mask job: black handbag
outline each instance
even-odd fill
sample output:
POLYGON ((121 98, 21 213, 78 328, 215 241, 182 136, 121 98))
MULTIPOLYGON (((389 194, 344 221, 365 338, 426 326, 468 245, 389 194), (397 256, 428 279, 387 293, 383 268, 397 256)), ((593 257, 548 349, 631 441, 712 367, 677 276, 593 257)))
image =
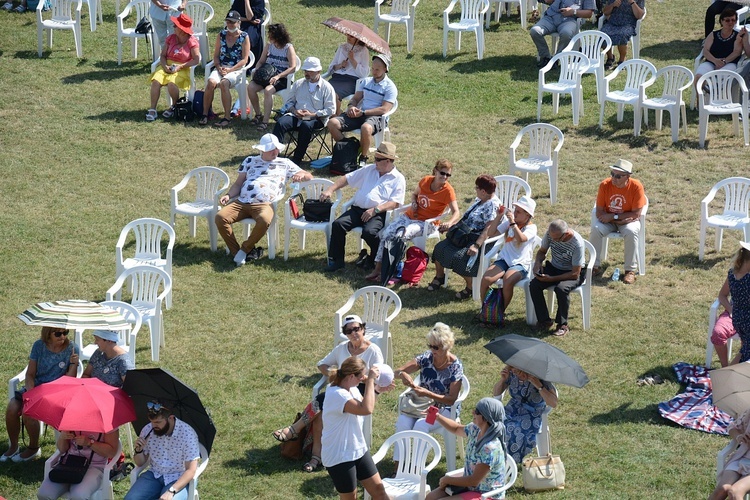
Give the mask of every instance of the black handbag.
POLYGON ((264 88, 269 85, 271 78, 277 74, 277 68, 267 62, 260 66, 256 68, 253 74, 252 81, 264 88))
POLYGON ((464 215, 459 222, 450 227, 446 234, 446 238, 455 246, 459 248, 465 248, 475 243, 482 232, 474 232, 466 221, 470 213, 480 205, 477 203, 468 211, 464 215))
POLYGON ((152 25, 150 21, 147 16, 143 16, 138 23, 135 28, 135 33, 145 35, 151 33, 153 30, 152 25))
POLYGON ((70 455, 67 451, 50 471, 48 476, 49 480, 55 483, 70 484, 77 484, 81 483, 87 471, 93 457, 94 451, 92 450, 89 458, 77 455, 70 455))
POLYGON ((333 205, 330 201, 321 201, 313 199, 308 199, 304 201, 303 210, 303 214, 307 222, 328 222, 330 219, 331 210, 333 205))
POLYGON ((194 120, 195 114, 193 107, 193 103, 186 98, 188 97, 181 97, 174 105, 174 116, 176 120, 181 121, 188 122, 194 120))

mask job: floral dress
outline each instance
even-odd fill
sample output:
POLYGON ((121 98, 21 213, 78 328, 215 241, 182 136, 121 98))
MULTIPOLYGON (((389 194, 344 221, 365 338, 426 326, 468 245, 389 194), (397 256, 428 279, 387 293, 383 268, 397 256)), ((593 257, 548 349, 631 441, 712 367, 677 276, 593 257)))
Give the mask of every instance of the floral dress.
POLYGON ((220 34, 220 49, 219 62, 222 67, 233 67, 242 57, 242 49, 244 41, 248 35, 245 31, 240 31, 239 37, 232 46, 228 46, 226 38, 227 30, 222 30, 220 34))
MULTIPOLYGON (((541 417, 546 407, 545 401, 530 381, 521 381, 512 371, 508 380, 508 390, 510 394, 510 400, 505 406, 506 418, 505 422, 508 453, 520 464, 523 458, 535 448, 537 435, 541 427, 541 417)), ((546 382, 541 381, 549 390, 553 387, 546 382)))
MULTIPOLYGON (((433 355, 431 351, 426 352, 416 356, 415 360, 420 369, 420 386, 434 393, 441 395, 447 395, 450 390, 450 385, 454 382, 463 378, 463 367, 461 361, 457 358, 445 368, 439 371, 435 369, 433 355)), ((460 405, 457 409, 457 416, 460 412, 460 405)))
POLYGON ((733 308, 732 309, 732 322, 735 330, 740 337, 742 342, 740 363, 750 360, 750 273, 748 273, 740 279, 736 279, 732 270, 730 269, 727 276, 733 308))
MULTIPOLYGON (((610 36, 613 45, 626 45, 635 34, 637 20, 633 12, 633 8, 624 1, 620 6, 614 9, 607 21, 600 30, 610 36)), ((645 7, 645 0, 636 0, 637 6, 644 10, 645 7)), ((613 3, 613 0, 606 3, 613 3)))
MULTIPOLYGON (((466 455, 464 469, 464 476, 468 476, 472 475, 477 464, 484 464, 489 466, 490 470, 477 487, 472 487, 468 490, 483 493, 502 487, 504 483, 505 475, 505 452, 502 444, 499 439, 495 439, 483 445, 481 449, 477 450, 476 445, 477 439, 480 429, 477 425, 470 423, 465 426, 464 430, 468 438, 466 449, 466 455)), ((500 495, 491 497, 493 500, 506 498, 504 492, 500 495)))

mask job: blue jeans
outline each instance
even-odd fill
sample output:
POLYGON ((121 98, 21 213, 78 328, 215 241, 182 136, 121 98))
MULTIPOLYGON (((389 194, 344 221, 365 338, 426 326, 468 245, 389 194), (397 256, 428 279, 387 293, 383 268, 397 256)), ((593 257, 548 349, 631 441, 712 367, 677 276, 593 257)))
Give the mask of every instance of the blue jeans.
MULTIPOLYGON (((156 500, 174 484, 174 481, 165 485, 163 476, 156 478, 151 470, 148 470, 139 476, 136 482, 130 489, 125 497, 125 500, 156 500)), ((174 500, 187 500, 188 487, 186 486, 173 497, 174 500)))

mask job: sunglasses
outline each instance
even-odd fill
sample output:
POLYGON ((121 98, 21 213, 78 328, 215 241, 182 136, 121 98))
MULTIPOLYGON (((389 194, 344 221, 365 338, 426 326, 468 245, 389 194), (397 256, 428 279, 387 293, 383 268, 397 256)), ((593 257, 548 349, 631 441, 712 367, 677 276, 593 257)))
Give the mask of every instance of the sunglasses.
POLYGON ((441 350, 441 346, 439 346, 428 344, 427 346, 429 349, 437 351, 437 350, 441 350))
POLYGON ((149 413, 158 413, 162 411, 162 410, 166 410, 169 411, 169 408, 157 402, 147 402, 146 406, 149 413))
POLYGON ((362 330, 362 327, 360 326, 358 327, 353 327, 348 329, 344 329, 343 332, 345 335, 349 335, 362 330))
POLYGON ((62 336, 68 336, 68 334, 69 334, 67 330, 62 330, 64 331, 57 331, 52 334, 57 338, 59 338, 62 336))
POLYGON ((377 163, 384 162, 389 160, 389 158, 381 158, 375 157, 375 162, 377 163))
POLYGON ((611 172, 611 177, 615 179, 620 179, 628 176, 630 174, 618 174, 614 172, 611 172))
POLYGON ((449 178, 453 175, 452 174, 447 172, 441 171, 436 172, 443 176, 447 178, 449 178))

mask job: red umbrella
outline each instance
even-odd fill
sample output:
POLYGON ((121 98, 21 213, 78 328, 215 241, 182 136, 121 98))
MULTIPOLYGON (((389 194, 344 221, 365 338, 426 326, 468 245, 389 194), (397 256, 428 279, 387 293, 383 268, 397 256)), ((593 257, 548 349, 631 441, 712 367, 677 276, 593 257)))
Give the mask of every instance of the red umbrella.
POLYGON ((384 54, 390 57, 391 55, 389 44, 370 28, 360 23, 336 17, 332 17, 321 23, 343 34, 352 36, 361 41, 369 48, 379 53, 384 54))
POLYGON ((79 378, 64 376, 54 381, 42 384, 30 390, 23 395, 23 413, 48 424, 59 430, 106 433, 122 425, 133 421, 136 417, 134 405, 130 397, 121 389, 109 385, 95 378, 79 378))

